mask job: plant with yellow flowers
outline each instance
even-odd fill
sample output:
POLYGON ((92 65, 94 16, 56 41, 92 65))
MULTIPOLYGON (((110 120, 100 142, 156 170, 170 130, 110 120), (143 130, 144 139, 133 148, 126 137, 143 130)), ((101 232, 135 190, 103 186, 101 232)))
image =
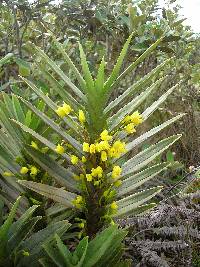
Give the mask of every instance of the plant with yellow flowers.
MULTIPOLYGON (((55 143, 51 138, 38 133, 33 129, 18 120, 12 120, 15 125, 19 127, 25 132, 32 136, 33 145, 28 144, 25 149, 38 165, 55 180, 55 187, 33 181, 19 180, 19 184, 51 199, 76 212, 79 222, 80 232, 92 237, 107 224, 114 224, 116 219, 122 216, 141 214, 155 207, 156 203, 148 202, 163 189, 159 185, 145 190, 141 188, 143 184, 153 178, 168 166, 166 162, 156 165, 148 166, 154 159, 180 138, 180 135, 171 136, 156 143, 136 154, 133 150, 140 144, 183 116, 182 113, 158 126, 138 136, 138 130, 148 118, 165 100, 177 86, 171 88, 143 111, 138 107, 164 82, 166 76, 160 77, 155 82, 155 79, 172 59, 164 61, 149 73, 135 83, 114 100, 112 96, 113 91, 118 89, 120 81, 133 70, 162 42, 162 38, 157 41, 127 68, 121 72, 123 60, 126 55, 132 36, 131 34, 124 46, 110 75, 106 77, 105 68, 106 64, 103 58, 97 72, 96 80, 91 73, 82 47, 79 43, 82 72, 76 67, 59 42, 52 36, 54 43, 76 78, 73 83, 64 71, 58 66, 39 48, 31 44, 36 56, 36 63, 48 85, 60 96, 61 101, 56 103, 36 86, 34 82, 22 77, 23 81, 30 87, 54 114, 50 116, 33 105, 22 97, 18 97, 26 107, 30 110, 54 132, 60 137, 60 141, 55 143), (49 149, 44 154, 41 149, 49 149)), ((27 172, 36 173, 34 167, 23 166, 20 172, 26 175, 27 172)))

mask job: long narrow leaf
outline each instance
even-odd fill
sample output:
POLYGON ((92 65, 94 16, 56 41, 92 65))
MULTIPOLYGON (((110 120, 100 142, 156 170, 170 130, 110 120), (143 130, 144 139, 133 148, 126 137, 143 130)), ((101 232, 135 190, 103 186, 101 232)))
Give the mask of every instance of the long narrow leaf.
POLYGON ((85 102, 86 99, 84 94, 75 86, 64 72, 47 56, 39 47, 35 46, 34 47, 35 49, 40 56, 40 57, 44 59, 47 64, 58 74, 69 87, 81 100, 85 102))
POLYGON ((178 140, 182 135, 174 135, 162 140, 159 142, 142 151, 138 154, 132 158, 127 161, 122 167, 123 170, 122 177, 139 170, 145 166, 152 161, 164 151, 178 140))
POLYGON ((115 114, 108 120, 108 125, 111 125, 109 126, 108 126, 110 130, 111 131, 116 128, 126 115, 128 115, 136 109, 142 102, 146 100, 149 95, 156 89, 158 89, 160 85, 166 77, 163 77, 154 83, 143 92, 123 107, 115 114))
POLYGON ((153 178, 168 167, 170 164, 166 162, 167 163, 162 163, 146 169, 140 172, 135 174, 124 180, 123 181, 122 186, 118 189, 117 196, 120 197, 124 195, 129 193, 145 183, 146 182, 153 178))
POLYGON ((77 195, 61 188, 58 188, 44 184, 30 181, 22 180, 18 180, 18 183, 40 194, 44 196, 62 204, 68 207, 73 207, 72 202, 76 197, 77 195))
POLYGON ((108 104, 109 105, 105 108, 104 112, 107 113, 111 111, 117 106, 121 103, 127 98, 131 96, 134 92, 144 88, 144 86, 152 81, 152 79, 154 76, 159 74, 160 72, 172 59, 168 59, 166 60, 155 68, 153 70, 143 77, 138 81, 128 88, 124 93, 108 104))
POLYGON ((127 53, 128 48, 131 40, 133 36, 133 32, 128 38, 123 47, 117 60, 117 62, 113 69, 113 70, 110 76, 106 82, 104 86, 104 91, 107 95, 110 92, 111 88, 111 86, 115 80, 116 80, 118 76, 124 59, 127 53))

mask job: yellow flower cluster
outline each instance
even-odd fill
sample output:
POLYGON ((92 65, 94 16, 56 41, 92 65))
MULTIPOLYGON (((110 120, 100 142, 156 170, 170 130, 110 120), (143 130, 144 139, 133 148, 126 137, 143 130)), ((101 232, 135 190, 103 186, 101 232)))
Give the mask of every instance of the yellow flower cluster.
POLYGON ((118 209, 118 206, 116 202, 114 201, 113 201, 110 206, 112 210, 114 210, 118 209))
POLYGON ((103 174, 103 170, 101 166, 97 166, 96 168, 92 168, 91 171, 91 173, 90 174, 86 174, 86 179, 89 183, 90 182, 94 179, 93 178, 99 177, 97 178, 102 178, 103 174))
POLYGON ((119 140, 115 141, 112 145, 107 142, 112 140, 112 136, 108 134, 108 132, 109 131, 105 130, 100 134, 101 141, 94 144, 90 144, 85 142, 83 144, 83 152, 86 152, 92 154, 97 153, 101 153, 101 159, 103 162, 107 161, 108 157, 115 158, 119 158, 122 153, 126 152, 125 143, 126 142, 122 142, 119 140))
POLYGON ((77 156, 73 155, 71 157, 71 162, 74 166, 75 165, 77 164, 79 160, 77 156))
POLYGON ((120 166, 115 166, 113 167, 112 176, 113 180, 114 179, 118 178, 121 174, 122 170, 120 166))
POLYGON ((127 116, 123 119, 122 123, 125 124, 124 130, 129 134, 136 132, 135 127, 136 126, 142 123, 143 121, 142 115, 137 111, 136 111, 132 114, 127 116))
POLYGON ((71 112, 73 111, 73 110, 70 105, 69 105, 65 103, 63 105, 58 107, 55 111, 58 115, 58 116, 62 118, 66 116, 71 112))
POLYGON ((110 135, 109 134, 107 130, 105 130, 100 134, 101 140, 105 141, 109 141, 112 140, 112 136, 110 135))
POLYGON ((75 197, 77 198, 73 200, 72 203, 76 208, 81 208, 81 207, 83 203, 83 197, 79 195, 80 196, 75 197))
POLYGON ((58 144, 55 149, 55 151, 59 154, 63 154, 65 151, 64 147, 62 145, 58 144))
POLYGON ((38 174, 38 170, 37 167, 33 166, 30 166, 30 168, 24 166, 24 168, 23 166, 20 170, 20 174, 24 175, 28 173, 30 170, 30 175, 35 176, 38 174))
POLYGON ((31 141, 31 145, 30 146, 37 150, 39 149, 37 143, 33 141, 31 141))
POLYGON ((79 120, 81 123, 85 123, 86 120, 84 112, 81 110, 79 110, 79 114, 78 118, 79 116, 79 120))
POLYGON ((121 154, 125 153, 126 152, 125 143, 126 142, 122 142, 119 140, 115 142, 114 143, 108 152, 108 155, 113 158, 119 158, 121 154))
POLYGON ((37 143, 33 141, 32 140, 30 146, 35 149, 41 151, 43 153, 47 153, 49 149, 48 147, 44 147, 40 149, 37 143))

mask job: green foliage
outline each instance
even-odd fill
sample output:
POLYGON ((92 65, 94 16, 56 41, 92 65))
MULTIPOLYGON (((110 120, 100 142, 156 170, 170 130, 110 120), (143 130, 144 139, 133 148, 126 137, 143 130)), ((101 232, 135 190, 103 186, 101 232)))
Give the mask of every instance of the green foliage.
MULTIPOLYGON (((183 116, 183 113, 133 140, 132 135, 140 123, 145 120, 161 105, 177 86, 171 88, 142 112, 134 112, 139 105, 145 101, 151 92, 159 87, 164 77, 156 83, 155 78, 158 74, 169 62, 168 60, 161 64, 131 86, 120 96, 110 101, 110 95, 117 90, 117 84, 156 48, 163 38, 159 39, 133 63, 132 63, 120 74, 123 59, 127 53, 128 45, 132 39, 132 34, 125 44, 109 77, 104 72, 103 61, 99 68, 96 82, 91 73, 82 47, 80 44, 80 57, 83 77, 63 50, 62 45, 55 41, 59 50, 65 55, 66 62, 72 69, 79 82, 79 86, 72 81, 63 70, 38 47, 31 44, 32 49, 40 59, 38 66, 43 73, 43 64, 47 64, 47 70, 57 84, 56 74, 66 86, 55 88, 60 96, 65 96, 63 107, 57 104, 30 80, 22 78, 25 83, 32 89, 45 104, 47 108, 47 113, 39 109, 28 101, 21 97, 14 96, 16 103, 22 102, 26 109, 31 110, 48 129, 48 136, 27 124, 26 116, 13 117, 10 121, 7 117, 8 123, 17 126, 20 136, 28 133, 27 146, 23 148, 29 159, 32 158, 39 168, 51 175, 58 185, 64 185, 65 189, 45 184, 37 183, 38 167, 28 165, 22 166, 19 177, 19 168, 13 175, 20 178, 19 183, 24 186, 69 208, 75 209, 85 221, 82 232, 92 237, 106 224, 112 222, 114 218, 131 214, 138 214, 143 213, 154 207, 155 203, 145 204, 149 200, 161 191, 162 187, 158 186, 139 192, 134 190, 166 168, 165 164, 149 169, 148 164, 150 163, 176 141, 180 138, 180 135, 171 136, 155 144, 133 156, 128 153, 145 140, 183 116), (27 181, 31 179, 22 180, 24 175, 31 174, 34 167, 34 180, 27 181), (135 88, 138 93, 143 90, 146 85, 146 91, 135 96, 135 88), (49 149, 44 155, 42 150, 43 145, 49 149), (57 136, 58 144, 52 139, 53 134, 57 136), (136 177, 136 184, 129 183, 136 177), (33 143, 30 148, 30 135, 33 143), (80 162, 83 155, 85 162, 80 162), (100 148, 104 142, 105 148, 100 148), (68 148, 63 146, 68 143, 68 148), (84 144, 88 147, 85 151, 84 144), (75 101, 79 103, 77 108, 75 101), (146 167, 145 171, 141 172, 146 167)), ((2 126, 6 122, 2 121, 2 126)))
POLYGON ((4 222, 0 227, 0 238, 1 242, 0 247, 0 266, 27 266, 27 264, 31 266, 38 266, 38 257, 44 256, 44 250, 42 246, 45 242, 51 242, 55 234, 62 236, 66 232, 70 225, 67 221, 62 221, 52 224, 41 230, 37 232, 33 232, 35 227, 39 221, 43 217, 39 216, 32 216, 38 206, 36 205, 31 207, 19 218, 14 222, 13 222, 16 215, 19 204, 21 197, 19 197, 14 204, 8 216, 4 222))
POLYGON ((129 261, 120 261, 123 249, 121 242, 128 232, 117 228, 117 226, 111 226, 97 235, 92 241, 88 242, 88 237, 84 237, 80 242, 73 253, 64 245, 60 238, 56 234, 55 239, 56 243, 53 245, 48 243, 43 246, 48 256, 48 257, 41 259, 40 262, 42 266, 46 266, 75 267, 83 267, 105 266, 122 266, 126 267, 130 266, 129 261))

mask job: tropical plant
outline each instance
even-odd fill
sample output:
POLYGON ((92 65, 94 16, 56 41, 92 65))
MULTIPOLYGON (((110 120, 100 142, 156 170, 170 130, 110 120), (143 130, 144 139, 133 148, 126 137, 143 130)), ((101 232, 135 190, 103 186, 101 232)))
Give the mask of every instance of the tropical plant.
POLYGON ((109 266, 121 266, 126 267, 130 266, 130 260, 120 261, 123 251, 121 242, 127 233, 125 230, 119 229, 115 226, 111 226, 100 233, 95 237, 92 241, 88 242, 88 237, 84 237, 80 242, 73 253, 65 246, 58 235, 55 236, 55 243, 47 243, 43 245, 44 248, 47 254, 46 257, 39 260, 42 266, 54 266, 71 267, 75 266, 78 267, 109 266))
MULTIPOLYGON (((10 120, 11 118, 17 120, 26 125, 39 132, 43 133, 45 130, 44 124, 42 122, 37 116, 23 106, 15 95, 9 95, 2 92, 1 96, 0 105, 0 133, 0 170, 1 176, 0 183, 1 191, 0 193, 5 203, 9 205, 15 201, 15 200, 20 194, 25 192, 21 186, 17 183, 17 179, 19 179, 23 177, 20 172, 21 166, 27 166, 32 167, 32 171, 28 177, 27 175, 25 179, 38 181, 40 182, 45 180, 47 183, 49 178, 45 172, 41 170, 36 177, 36 173, 34 171, 35 162, 27 155, 23 149, 24 144, 32 142, 31 141, 30 137, 18 129, 14 129, 11 121, 10 120), (17 173, 19 175, 13 175, 17 173)), ((20 201, 19 208, 20 212, 22 213, 28 208, 29 204, 26 198, 20 201)), ((41 101, 36 101, 36 105, 39 110, 44 111, 45 107, 45 103, 41 101)), ((29 197, 29 203, 34 204, 30 199, 29 197)))
MULTIPOLYGON (((135 192, 138 187, 154 177, 169 165, 164 163, 143 169, 147 165, 181 137, 179 135, 171 136, 132 156, 131 152, 141 143, 183 116, 180 114, 134 139, 132 137, 139 125, 149 117, 164 101, 177 86, 171 88, 140 114, 137 110, 138 106, 163 83, 166 77, 165 75, 156 81, 154 80, 171 60, 166 60, 130 87, 121 95, 114 100, 110 100, 120 81, 146 58, 156 48, 163 38, 161 38, 151 46, 134 62, 120 74, 121 67, 133 34, 131 34, 125 44, 109 77, 105 77, 104 69, 106 64, 103 57, 100 65, 96 80, 92 76, 82 47, 79 43, 81 64, 83 77, 64 50, 61 44, 54 38, 54 43, 77 79, 74 84, 68 77, 40 48, 31 44, 38 57, 36 59, 38 67, 53 89, 61 97, 63 102, 58 105, 47 95, 42 92, 32 81, 22 78, 46 105, 49 109, 48 116, 22 97, 17 97, 52 130, 60 137, 60 143, 54 144, 51 134, 46 138, 18 120, 12 119, 13 123, 27 133, 33 137, 33 143, 37 142, 37 146, 30 147, 30 142, 25 149, 27 154, 59 184, 66 188, 58 188, 33 181, 19 180, 20 184, 55 201, 60 203, 70 209, 74 209, 80 216, 82 232, 92 237, 107 223, 113 223, 113 219, 123 216, 143 213, 154 207, 155 203, 144 204, 160 192, 162 188, 158 186, 141 191, 135 192), (51 152, 41 153, 42 146, 48 147, 51 152), (146 86, 148 87, 144 92, 138 93, 146 86), (62 80, 65 84, 61 83, 56 77, 62 80), (135 91, 140 95, 134 96, 135 91)), ((25 176, 31 172, 29 166, 23 166, 20 171, 25 176)))
MULTIPOLYGON (((62 236, 66 232, 70 225, 67 221, 61 221, 50 225, 37 232, 34 231, 38 222, 43 217, 39 216, 33 216, 34 213, 38 206, 36 205, 29 208, 20 218, 13 222, 15 217, 17 213, 17 209, 21 200, 21 197, 19 197, 14 204, 8 216, 4 222, 0 227, 0 266, 38 266, 38 258, 45 255, 44 250, 42 246, 45 242, 52 242, 55 234, 58 236, 62 236)), ((1 199, 1 215, 3 206, 1 199)))

